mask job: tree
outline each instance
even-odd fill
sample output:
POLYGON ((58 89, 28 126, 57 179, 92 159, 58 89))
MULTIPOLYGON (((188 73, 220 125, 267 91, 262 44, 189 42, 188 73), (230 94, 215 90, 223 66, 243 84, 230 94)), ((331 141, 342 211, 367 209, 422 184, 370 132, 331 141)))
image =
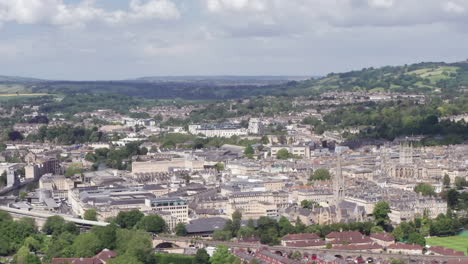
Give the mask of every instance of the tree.
POLYGON ((11 131, 7 133, 7 139, 11 141, 20 141, 24 139, 23 135, 18 131, 11 131))
POLYGON ((212 240, 227 241, 231 240, 232 236, 232 234, 230 230, 216 230, 213 234, 212 238, 214 239, 212 240))
MULTIPOLYGON (((117 229, 116 234, 117 239, 116 240, 116 249, 119 254, 128 254, 132 256, 140 256, 148 253, 152 248, 152 243, 151 236, 146 232, 139 230, 117 229)), ((141 262, 142 257, 138 258, 141 262)))
POLYGON ((313 174, 310 176, 309 181, 317 181, 330 180, 331 176, 330 171, 324 168, 320 168, 320 169, 315 170, 313 174))
POLYGON ((278 224, 280 231, 279 235, 282 237, 288 234, 294 233, 295 229, 295 228, 285 216, 281 216, 278 222, 278 224))
POLYGON ((127 212, 121 211, 119 212, 116 218, 116 224, 117 224, 122 228, 127 228, 129 229, 134 227, 141 219, 144 215, 143 213, 138 210, 132 210, 127 212))
POLYGON ((447 187, 450 186, 450 178, 448 174, 445 174, 443 178, 443 185, 447 187))
POLYGON ((406 241, 410 244, 418 244, 422 246, 425 246, 426 242, 425 238, 420 233, 414 232, 415 233, 411 233, 408 237, 408 241, 406 241))
POLYGON ((65 224, 65 220, 60 216, 50 216, 52 217, 48 217, 42 229, 43 232, 49 235, 54 234, 60 234, 63 230, 65 224))
POLYGON ((423 195, 424 196, 436 196, 435 189, 431 184, 423 183, 419 183, 419 184, 415 186, 414 191, 423 195))
POLYGON ((201 248, 202 249, 198 249, 194 259, 193 258, 192 264, 210 264, 210 257, 205 249, 201 248))
POLYGON ((30 249, 26 246, 22 246, 18 251, 14 258, 14 263, 21 264, 41 264, 39 257, 30 253, 30 249))
POLYGON ((371 233, 383 233, 386 231, 380 226, 373 226, 371 229, 371 233))
POLYGON ((187 232, 185 224, 181 223, 178 223, 175 228, 176 235, 179 236, 186 236, 187 234, 187 232))
POLYGON ((276 155, 277 159, 280 159, 285 160, 291 158, 292 155, 289 153, 287 149, 283 148, 283 149, 278 150, 276 155))
POLYGON ((219 162, 215 164, 214 168, 219 172, 223 171, 225 168, 225 167, 224 163, 219 162))
POLYGON ((116 245, 117 234, 116 236, 117 226, 113 223, 106 226, 96 226, 91 229, 92 232, 97 235, 103 246, 104 247, 111 250, 115 249, 116 245))
POLYGON ((460 190, 467 186, 468 186, 468 183, 465 178, 461 177, 456 177, 455 180, 455 186, 460 190))
POLYGON ((298 216, 295 223, 295 232, 298 233, 304 233, 307 227, 302 221, 299 216, 298 216))
POLYGON ((233 237, 236 236, 237 233, 241 227, 242 215, 242 213, 238 210, 236 210, 232 215, 232 227, 231 232, 232 230, 232 235, 233 237))
POLYGON ((244 153, 244 154, 246 157, 251 159, 255 153, 255 152, 252 146, 250 145, 249 145, 245 148, 244 153))
POLYGON ((73 243, 72 247, 74 252, 76 256, 81 257, 91 257, 103 249, 103 248, 102 244, 97 235, 91 232, 85 232, 87 233, 83 233, 76 237, 75 241, 73 243))
POLYGON ((110 260, 109 263, 110 264, 144 264, 144 263, 140 261, 134 256, 128 254, 124 254, 124 255, 117 256, 116 258, 110 260))
POLYGON ((449 208, 454 208, 458 205, 459 201, 459 192, 456 190, 452 188, 453 189, 449 189, 446 194, 447 206, 448 204, 449 208))
POLYGON ((156 233, 160 233, 166 230, 166 223, 162 217, 160 215, 156 214, 151 214, 146 216, 145 216, 136 224, 137 228, 142 229, 148 232, 156 233))
POLYGON ((93 221, 97 221, 97 211, 94 209, 89 209, 85 211, 84 215, 84 219, 87 220, 93 221))
POLYGON ((391 212, 389 204, 385 201, 381 201, 376 204, 373 211, 373 214, 376 224, 381 226, 384 227, 389 223, 389 218, 388 214, 391 212))
POLYGON ((271 142, 270 141, 268 137, 269 136, 263 135, 265 136, 262 136, 261 140, 261 144, 266 145, 267 145, 271 142))
POLYGON ((212 257, 211 256, 210 260, 212 264, 229 264, 233 263, 236 259, 236 257, 231 254, 227 246, 226 246, 221 245, 216 247, 216 250, 212 257))
POLYGON ((27 192, 22 191, 21 193, 20 191, 19 198, 21 200, 25 200, 28 194, 27 192))

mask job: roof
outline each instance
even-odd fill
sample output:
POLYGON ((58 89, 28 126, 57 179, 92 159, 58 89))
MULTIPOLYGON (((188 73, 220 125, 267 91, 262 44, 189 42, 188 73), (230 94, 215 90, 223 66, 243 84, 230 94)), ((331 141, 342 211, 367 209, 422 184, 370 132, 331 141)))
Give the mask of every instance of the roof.
POLYGON ((324 246, 326 245, 326 241, 322 240, 315 240, 303 241, 299 240, 297 241, 289 241, 285 242, 285 246, 290 247, 309 247, 320 246, 324 246))
POLYGON ((384 241, 388 241, 388 242, 396 240, 394 239, 396 238, 392 235, 388 233, 374 233, 369 236, 373 239, 384 241))
POLYGON ((51 264, 102 264, 107 263, 108 260, 117 256, 117 253, 108 249, 103 249, 102 251, 95 256, 90 258, 54 258, 52 259, 51 264))
POLYGON ((417 244, 411 244, 399 243, 395 243, 388 246, 389 249, 397 249, 414 250, 422 250, 423 248, 423 247, 417 244))
POLYGON ((461 251, 456 251, 452 249, 447 248, 440 246, 432 246, 427 250, 435 253, 437 253, 436 254, 454 256, 465 256, 465 253, 461 251))
POLYGON ((303 234, 289 234, 283 237, 282 241, 295 240, 316 240, 321 238, 316 234, 314 233, 305 233, 303 234))
POLYGON ((333 246, 333 249, 340 250, 368 250, 383 249, 383 247, 382 246, 375 243, 373 243, 371 244, 356 245, 354 244, 333 246))
POLYGON ((191 221, 188 225, 187 223, 186 227, 187 233, 203 233, 212 232, 223 229, 227 221, 227 219, 220 217, 210 217, 208 218, 202 218, 191 221))

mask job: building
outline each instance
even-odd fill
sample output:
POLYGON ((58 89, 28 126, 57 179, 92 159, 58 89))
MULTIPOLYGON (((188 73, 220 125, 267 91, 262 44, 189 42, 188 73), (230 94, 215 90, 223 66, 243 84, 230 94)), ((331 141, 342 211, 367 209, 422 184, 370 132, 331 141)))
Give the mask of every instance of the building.
POLYGON ((251 118, 249 121, 248 131, 250 134, 261 135, 264 133, 264 126, 260 119, 256 118, 251 118))
POLYGON ((74 215, 83 216, 87 209, 96 209, 99 219, 105 219, 111 217, 115 217, 121 211, 139 210, 145 213, 152 213, 152 208, 146 205, 146 200, 156 198, 153 194, 136 187, 129 188, 117 187, 102 187, 92 186, 90 187, 85 187, 75 188, 68 191, 68 201, 71 205, 71 208, 74 215))
POLYGON ((162 212, 167 212, 176 218, 178 223, 188 223, 188 201, 177 197, 157 197, 159 198, 145 199, 145 205, 153 211, 157 213, 162 212))
POLYGON ((401 254, 405 254, 418 255, 422 254, 423 247, 417 244, 410 244, 398 243, 394 243, 396 244, 392 244, 387 247, 387 251, 388 253, 401 254))
POLYGON ((113 251, 107 249, 103 249, 102 251, 95 256, 90 258, 53 258, 51 262, 51 264, 105 264, 109 263, 109 261, 117 256, 117 253, 113 251))
POLYGON ((213 123, 209 124, 191 125, 189 127, 189 133, 196 135, 201 134, 207 137, 222 137, 229 138, 233 136, 248 136, 248 129, 244 128, 239 124, 233 123, 213 123))
POLYGON ((300 145, 278 145, 270 147, 271 155, 273 158, 277 158, 277 154, 279 150, 285 149, 291 154, 306 158, 310 158, 310 147, 305 145, 304 146, 300 145))

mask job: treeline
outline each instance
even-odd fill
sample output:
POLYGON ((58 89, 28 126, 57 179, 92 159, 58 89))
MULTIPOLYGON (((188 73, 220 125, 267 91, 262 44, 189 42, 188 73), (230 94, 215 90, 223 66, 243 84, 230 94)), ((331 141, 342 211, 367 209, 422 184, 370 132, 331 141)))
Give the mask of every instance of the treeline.
POLYGON ((238 136, 232 136, 228 138, 218 137, 212 137, 208 138, 202 137, 195 135, 176 133, 167 133, 156 136, 152 136, 148 139, 152 142, 161 144, 161 148, 169 149, 174 148, 191 148, 198 149, 205 148, 214 147, 218 148, 226 144, 242 146, 247 147, 254 144, 261 143, 266 144, 268 139, 264 137, 262 140, 248 139, 243 139, 238 136))
MULTIPOLYGON (((379 104, 371 103, 341 108, 334 111, 324 116, 324 122, 313 120, 305 120, 303 121, 316 124, 316 131, 321 130, 322 132, 329 129, 352 127, 365 127, 358 136, 360 138, 366 138, 385 139, 392 140, 398 136, 411 135, 425 135, 429 137, 422 142, 426 145, 445 144, 453 144, 460 143, 468 139, 468 124, 462 121, 458 122, 453 122, 449 120, 442 120, 441 107, 448 105, 443 103, 439 100, 434 100, 424 106, 407 101, 391 102, 379 104)), ((458 104, 451 104, 452 112, 461 112, 465 110, 454 110, 462 105, 458 104)), ((349 138, 357 138, 354 135, 348 134, 349 138)))
POLYGON ((68 124, 64 124, 64 125, 52 127, 42 126, 36 134, 30 134, 26 139, 30 141, 48 142, 52 142, 58 144, 72 145, 73 144, 80 144, 92 142, 103 142, 107 141, 106 136, 101 132, 99 132, 97 127, 87 128, 79 126, 75 126, 68 124))
POLYGON ((122 212, 106 226, 96 226, 86 232, 80 233, 80 229, 73 222, 66 222, 61 216, 52 216, 47 219, 42 230, 38 230, 33 219, 27 217, 15 222, 7 212, 0 211, 0 256, 13 256, 13 264, 34 264, 49 263, 54 258, 80 258, 93 257, 104 249, 109 249, 117 252, 118 256, 110 261, 109 264, 228 264, 240 264, 239 260, 230 253, 227 248, 220 246, 211 259, 204 249, 200 249, 195 256, 159 253, 155 254, 152 245, 151 233, 159 233, 166 230, 166 225, 163 219, 158 215, 144 215, 138 211, 122 212))
POLYGON ((93 153, 88 153, 85 157, 86 161, 93 162, 93 169, 97 170, 100 164, 104 164, 108 167, 117 169, 122 170, 131 170, 131 157, 137 155, 146 155, 148 151, 145 147, 140 148, 141 142, 130 142, 123 147, 107 149, 107 148, 96 149, 93 153))
MULTIPOLYGON (((458 217, 449 210, 447 214, 441 214, 434 219, 429 219, 426 214, 412 221, 402 223, 396 226, 391 226, 389 215, 391 211, 387 202, 383 201, 376 204, 373 213, 373 221, 367 222, 341 223, 336 223, 328 225, 305 225, 298 217, 293 225, 286 217, 282 216, 277 220, 267 217, 260 217, 257 221, 249 220, 245 226, 242 226, 242 214, 237 211, 233 213, 232 220, 228 220, 223 230, 214 231, 213 240, 230 241, 233 237, 242 240, 256 238, 263 244, 274 245, 280 244, 281 239, 284 235, 299 233, 314 233, 323 238, 332 232, 351 231, 358 231, 366 236, 372 233, 379 233, 388 232, 392 233, 397 241, 408 243, 410 244, 415 243, 424 246, 426 243, 425 237, 430 235, 433 236, 443 236, 454 235, 460 232, 464 227, 468 226, 468 217, 458 217)), ((183 236, 183 231, 178 234, 183 236)))
MULTIPOLYGON (((254 222, 251 218, 244 227, 242 224, 242 213, 236 210, 232 215, 232 219, 228 220, 225 226, 222 230, 215 231, 213 235, 214 240, 228 241, 235 237, 239 239, 250 239, 255 238, 259 239, 262 244, 275 245, 279 244, 282 237, 288 234, 303 233, 314 233, 322 237, 324 237, 332 232, 348 231, 353 230, 368 235, 372 232, 383 232, 391 227, 388 226, 390 209, 387 202, 380 202, 375 206, 374 213, 374 222, 368 222, 342 223, 337 223, 329 225, 305 225, 298 216, 293 225, 286 217, 282 216, 278 220, 268 217, 261 217, 254 222)), ((181 231, 179 235, 184 234, 181 231)))

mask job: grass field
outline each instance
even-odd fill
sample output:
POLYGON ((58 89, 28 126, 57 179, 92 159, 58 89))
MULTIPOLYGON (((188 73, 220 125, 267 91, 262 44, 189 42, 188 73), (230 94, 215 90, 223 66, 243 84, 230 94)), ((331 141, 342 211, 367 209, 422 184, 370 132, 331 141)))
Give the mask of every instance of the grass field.
POLYGON ((4 93, 6 94, 0 94, 0 101, 16 100, 20 100, 24 99, 37 97, 41 96, 48 95, 47 93, 28 93, 10 94, 4 93))
POLYGON ((457 236, 441 237, 435 237, 427 238, 426 241, 428 245, 437 246, 442 246, 456 250, 465 252, 465 256, 467 254, 468 246, 468 231, 466 231, 461 234, 457 236))
POLYGON ((417 75, 422 78, 426 78, 430 80, 432 84, 434 84, 438 81, 444 79, 451 78, 447 75, 453 73, 455 73, 458 69, 458 67, 450 66, 440 66, 442 67, 433 68, 429 68, 421 69, 409 72, 406 74, 413 74, 417 75))

